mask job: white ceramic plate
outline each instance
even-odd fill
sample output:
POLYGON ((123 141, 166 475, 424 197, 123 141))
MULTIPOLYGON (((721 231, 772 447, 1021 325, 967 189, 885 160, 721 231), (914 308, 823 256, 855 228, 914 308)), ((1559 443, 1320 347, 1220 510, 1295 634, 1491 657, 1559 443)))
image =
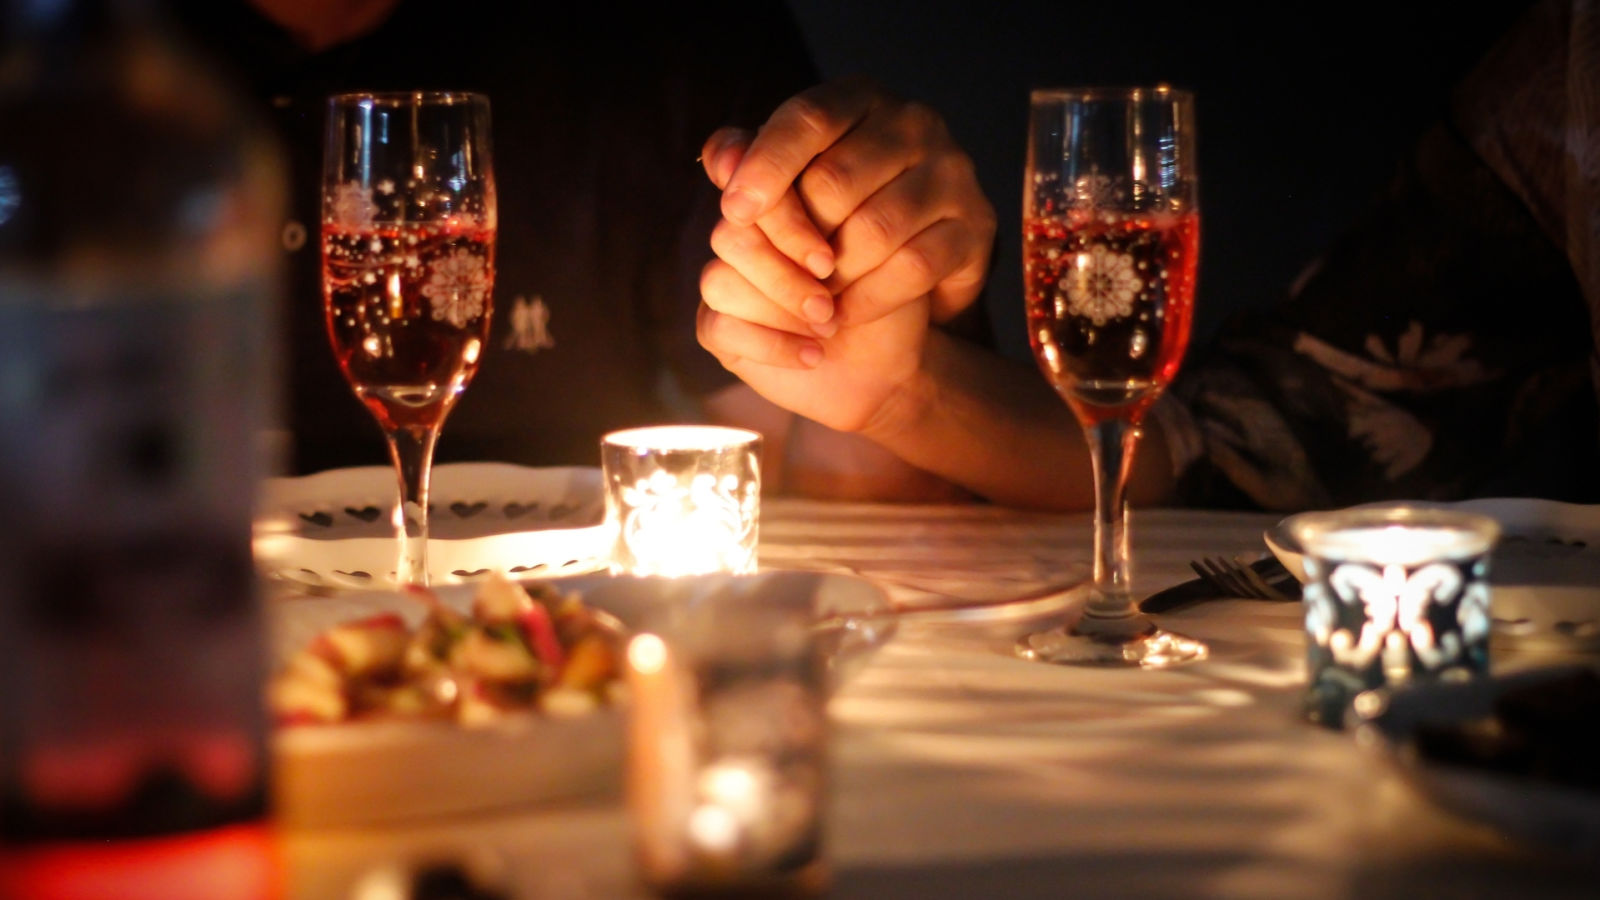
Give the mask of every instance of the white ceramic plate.
MULTIPOLYGON (((429 554, 430 584, 445 585, 471 582, 495 570, 520 578, 569 576, 603 569, 609 554, 608 537, 601 525, 604 504, 599 469, 591 467, 534 468, 498 463, 459 463, 436 466, 432 475, 429 554)), ((393 587, 397 548, 390 518, 397 494, 396 477, 389 467, 358 467, 266 482, 256 526, 255 550, 258 564, 270 578, 320 590, 379 589, 393 587)))
POLYGON ((1422 795, 1459 815, 1488 824, 1507 835, 1542 847, 1593 859, 1600 853, 1600 793, 1517 775, 1427 760, 1413 751, 1412 738, 1423 724, 1458 724, 1492 713, 1495 699, 1511 687, 1536 683, 1574 670, 1570 666, 1536 669, 1460 683, 1420 683, 1392 693, 1384 711, 1361 726, 1362 743, 1379 750, 1422 795))
MULTIPOLYGON (((613 793, 620 789, 623 748, 621 712, 610 708, 579 718, 553 719, 528 715, 488 728, 465 728, 441 722, 386 722, 280 728, 273 738, 276 814, 291 827, 313 828, 363 826, 557 802, 613 793)), ((885 593, 867 580, 848 575, 774 571, 749 576, 751 603, 771 592, 808 591, 819 619, 831 622, 822 637, 829 644, 834 686, 858 669, 895 630, 885 593)), ((367 591, 320 597, 302 595, 271 598, 269 606, 275 657, 280 663, 326 628, 341 622, 382 612, 397 612, 414 626, 425 613, 420 604, 396 591, 367 591)), ((699 590, 714 589, 726 575, 667 580, 595 575, 558 581, 561 589, 578 591, 587 603, 629 623, 699 590)), ((439 599, 464 611, 470 607, 475 586, 457 585, 436 589, 439 599)))
MULTIPOLYGON (((1503 533, 1491 559, 1492 609, 1495 639, 1528 648, 1586 652, 1600 649, 1600 507, 1526 498, 1494 498, 1447 503, 1419 503, 1415 505, 1469 510, 1491 516, 1500 523, 1503 533)), ((1298 578, 1305 580, 1302 553, 1290 530, 1298 516, 1289 516, 1263 534, 1270 551, 1298 578)))

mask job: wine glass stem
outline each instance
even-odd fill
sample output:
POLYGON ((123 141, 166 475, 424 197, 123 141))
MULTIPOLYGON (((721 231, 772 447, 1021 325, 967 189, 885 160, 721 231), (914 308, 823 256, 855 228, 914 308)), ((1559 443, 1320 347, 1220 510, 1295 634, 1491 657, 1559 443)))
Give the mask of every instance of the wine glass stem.
POLYGON ((438 433, 438 428, 402 428, 387 432, 389 451, 399 479, 399 502, 394 511, 393 521, 398 539, 399 549, 396 577, 401 585, 427 586, 428 580, 427 545, 429 492, 433 452, 438 433))
MULTIPOLYGON (((1111 419, 1084 427, 1090 453, 1095 490, 1094 552, 1093 571, 1094 587, 1084 609, 1084 620, 1103 619, 1124 620, 1138 616, 1129 590, 1130 570, 1130 551, 1125 492, 1139 431, 1136 426, 1122 419, 1111 419)), ((1092 623, 1080 627, 1093 629, 1092 623)))

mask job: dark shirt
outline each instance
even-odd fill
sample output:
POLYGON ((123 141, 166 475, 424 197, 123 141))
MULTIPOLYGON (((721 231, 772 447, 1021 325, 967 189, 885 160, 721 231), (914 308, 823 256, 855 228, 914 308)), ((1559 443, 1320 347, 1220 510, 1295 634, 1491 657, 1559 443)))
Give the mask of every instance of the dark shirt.
POLYGON ((1600 165, 1600 55, 1600 26, 1572 0, 1546 0, 1533 7, 1452 94, 1449 115, 1425 136, 1369 212, 1304 275, 1289 302, 1233 322, 1206 353, 1197 353, 1155 412, 1178 464, 1182 499, 1193 505, 1307 509, 1382 499, 1450 500, 1491 496, 1532 496, 1580 502, 1600 501, 1600 427, 1597 423, 1595 325, 1600 318, 1600 165))
POLYGON ((815 70, 785 4, 570 4, 553 11, 546 4, 405 0, 375 32, 325 51, 311 54, 240 0, 175 0, 178 23, 232 72, 276 124, 291 167, 292 211, 282 236, 289 272, 287 419, 295 439, 290 469, 302 473, 340 466, 385 464, 384 445, 373 417, 358 403, 335 365, 322 317, 318 226, 325 100, 332 92, 427 89, 479 91, 490 97, 500 213, 492 335, 480 369, 443 427, 436 460, 501 460, 530 465, 594 465, 601 434, 618 427, 695 418, 698 398, 735 380, 695 341, 694 320, 717 196, 697 159, 703 139, 723 124, 758 126, 781 101, 816 82, 815 70))

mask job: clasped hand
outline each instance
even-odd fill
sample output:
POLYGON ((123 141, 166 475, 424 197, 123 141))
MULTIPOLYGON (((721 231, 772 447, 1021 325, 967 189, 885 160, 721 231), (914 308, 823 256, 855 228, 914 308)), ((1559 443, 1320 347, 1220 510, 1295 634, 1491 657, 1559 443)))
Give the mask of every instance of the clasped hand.
POLYGON ((701 344, 756 391, 782 407, 842 431, 865 431, 883 406, 917 372, 930 323, 949 320, 977 299, 987 271, 995 228, 994 211, 979 187, 970 158, 955 144, 939 116, 923 105, 902 101, 863 79, 844 79, 808 90, 783 103, 755 134, 736 128, 720 129, 705 142, 701 158, 709 178, 722 190, 722 219, 710 237, 715 258, 702 271, 698 334, 701 344))

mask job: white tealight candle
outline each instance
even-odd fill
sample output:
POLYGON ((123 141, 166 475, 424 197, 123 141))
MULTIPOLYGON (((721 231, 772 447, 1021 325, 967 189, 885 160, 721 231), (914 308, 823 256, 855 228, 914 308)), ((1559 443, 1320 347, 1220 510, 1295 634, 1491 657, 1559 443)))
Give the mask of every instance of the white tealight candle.
POLYGON ((1307 539, 1317 546, 1317 555, 1330 561, 1360 561, 1379 566, 1393 565, 1411 567, 1434 561, 1460 561, 1484 554, 1489 549, 1493 536, 1479 529, 1441 524, 1406 524, 1396 523, 1371 527, 1332 528, 1312 533, 1307 539))
POLYGON ((662 426, 613 432, 602 441, 602 465, 606 486, 607 522, 614 532, 612 572, 639 575, 681 576, 717 572, 746 573, 756 570, 760 484, 759 463, 761 437, 753 431, 706 426, 662 426))

